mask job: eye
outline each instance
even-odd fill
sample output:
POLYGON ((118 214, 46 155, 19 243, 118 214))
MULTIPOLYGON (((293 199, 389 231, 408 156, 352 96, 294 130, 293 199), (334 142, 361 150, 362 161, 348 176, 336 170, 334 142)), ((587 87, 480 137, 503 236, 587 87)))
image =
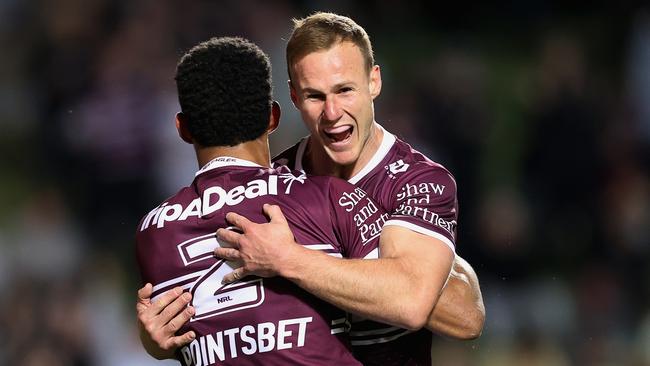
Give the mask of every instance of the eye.
POLYGON ((351 87, 342 87, 339 91, 339 93, 347 93, 353 91, 353 88, 351 87))
POLYGON ((306 99, 313 100, 324 100, 325 98, 326 97, 322 94, 318 93, 309 93, 306 95, 306 99))

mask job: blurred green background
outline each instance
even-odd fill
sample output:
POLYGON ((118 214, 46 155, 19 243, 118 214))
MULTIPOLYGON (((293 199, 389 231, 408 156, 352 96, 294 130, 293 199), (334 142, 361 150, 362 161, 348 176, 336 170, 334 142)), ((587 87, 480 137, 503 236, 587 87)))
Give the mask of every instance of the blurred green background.
POLYGON ((272 58, 275 96, 283 107, 283 125, 271 138, 275 154, 307 133, 288 97, 284 49, 292 19, 321 9, 351 16, 369 32, 383 76, 383 91, 375 104, 377 121, 451 170, 457 179, 460 207, 457 252, 473 265, 480 278, 488 316, 481 339, 469 343, 437 339, 432 350, 436 365, 650 365, 650 8, 641 2, 616 5, 539 1, 509 2, 501 6, 397 1, 223 1, 1 0, 0 9, 0 365, 156 365, 140 348, 135 328, 134 301, 139 279, 134 264, 133 238, 138 219, 163 199, 191 182, 197 168, 191 147, 178 140, 172 119, 178 108, 173 78, 176 61, 190 46, 214 36, 239 35, 258 43, 272 58))

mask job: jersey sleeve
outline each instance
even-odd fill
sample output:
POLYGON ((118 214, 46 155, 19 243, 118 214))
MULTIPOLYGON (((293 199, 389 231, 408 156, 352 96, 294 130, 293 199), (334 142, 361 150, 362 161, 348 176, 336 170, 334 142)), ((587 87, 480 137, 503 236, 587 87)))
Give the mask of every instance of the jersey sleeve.
POLYGON ((378 204, 362 189, 340 179, 332 179, 329 186, 330 204, 330 211, 335 233, 342 246, 342 254, 349 258, 357 258, 376 259, 379 255, 379 239, 382 227, 389 216, 384 209, 378 204))
POLYGON ((401 177, 396 189, 392 193, 392 197, 390 217, 385 224, 405 227, 419 233, 433 237, 443 242, 455 252, 456 233, 458 210, 456 183, 452 175, 442 167, 434 167, 426 164, 422 164, 401 177))

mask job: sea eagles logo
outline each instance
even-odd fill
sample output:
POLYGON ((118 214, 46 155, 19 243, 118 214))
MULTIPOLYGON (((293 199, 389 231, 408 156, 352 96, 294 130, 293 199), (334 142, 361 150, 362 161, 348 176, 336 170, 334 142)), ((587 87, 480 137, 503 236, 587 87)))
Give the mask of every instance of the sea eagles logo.
POLYGON ((405 163, 401 159, 399 160, 394 162, 384 167, 384 168, 389 171, 387 173, 389 174, 390 178, 395 179, 396 174, 405 172, 410 166, 409 164, 405 163))
POLYGON ((292 185, 294 182, 298 182, 302 184, 304 184, 305 181, 307 177, 304 173, 296 177, 291 173, 284 173, 279 175, 280 179, 282 179, 282 182, 286 185, 285 194, 290 194, 291 189, 292 185))

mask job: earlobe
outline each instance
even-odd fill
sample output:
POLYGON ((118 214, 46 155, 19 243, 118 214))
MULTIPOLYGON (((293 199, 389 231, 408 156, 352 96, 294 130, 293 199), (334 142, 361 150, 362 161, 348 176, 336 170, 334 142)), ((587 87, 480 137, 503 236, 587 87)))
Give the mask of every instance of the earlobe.
POLYGON ((193 144, 193 140, 190 132, 187 127, 187 121, 185 115, 181 112, 177 112, 175 120, 176 127, 180 138, 185 142, 189 144, 193 144))

